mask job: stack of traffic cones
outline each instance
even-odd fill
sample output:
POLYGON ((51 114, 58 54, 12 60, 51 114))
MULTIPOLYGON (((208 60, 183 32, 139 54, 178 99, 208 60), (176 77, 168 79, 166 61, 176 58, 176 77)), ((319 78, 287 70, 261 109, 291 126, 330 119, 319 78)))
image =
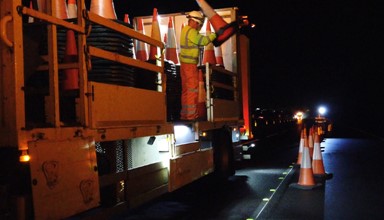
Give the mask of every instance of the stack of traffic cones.
MULTIPOLYGON (((63 60, 64 63, 73 63, 78 62, 78 56, 76 40, 75 38, 75 34, 73 30, 67 30, 66 33, 66 43, 65 54, 63 60)), ((79 70, 76 68, 70 68, 64 70, 64 79, 62 83, 62 89, 65 90, 74 90, 79 89, 79 70)), ((68 6, 66 6, 67 10, 67 18, 71 19, 76 18, 77 18, 77 7, 76 0, 68 0, 68 6)), ((61 9, 61 11, 63 7, 62 5, 61 9)))
POLYGON ((214 48, 216 60, 216 66, 223 67, 224 67, 224 62, 222 53, 222 49, 221 46, 218 46, 214 48))
MULTIPOLYGON (((148 54, 147 47, 146 43, 142 41, 136 40, 135 42, 136 58, 142 61, 147 61, 148 59, 148 54)), ((142 18, 137 18, 136 23, 136 31, 140 32, 140 33, 145 35, 145 31, 143 27, 143 22, 142 18)))
POLYGON ((110 19, 116 20, 117 18, 115 11, 114 6, 113 0, 91 0, 90 11, 91 12, 96 14, 100 16, 105 18, 110 19))
POLYGON ((315 180, 311 164, 311 159, 309 153, 309 149, 308 147, 304 147, 303 151, 303 155, 300 168, 300 171, 298 183, 294 183, 290 184, 290 186, 295 188, 309 190, 307 189, 312 189, 318 187, 322 185, 321 183, 316 183, 315 180))
POLYGON ((166 43, 166 59, 174 62, 174 64, 178 64, 179 62, 178 54, 176 48, 176 36, 173 23, 172 17, 169 17, 168 28, 167 36, 166 43))
MULTIPOLYGON (((155 8, 153 9, 152 28, 151 33, 151 37, 156 40, 161 41, 161 36, 160 27, 158 21, 158 15, 157 8, 155 8)), ((159 48, 153 45, 150 45, 149 60, 155 60, 159 57, 160 53, 159 48)))
MULTIPOLYGON (((214 49, 214 47, 212 43, 209 43, 206 47, 205 45, 203 59, 203 64, 210 63, 208 64, 215 65, 216 63, 216 59, 214 49)), ((211 26, 209 20, 206 24, 206 34, 207 36, 211 34, 211 26)))
MULTIPOLYGON (((124 22, 128 24, 131 24, 130 19, 128 14, 124 14, 124 22)), ((135 51, 134 47, 132 47, 132 58, 136 59, 134 58, 136 58, 135 51)))

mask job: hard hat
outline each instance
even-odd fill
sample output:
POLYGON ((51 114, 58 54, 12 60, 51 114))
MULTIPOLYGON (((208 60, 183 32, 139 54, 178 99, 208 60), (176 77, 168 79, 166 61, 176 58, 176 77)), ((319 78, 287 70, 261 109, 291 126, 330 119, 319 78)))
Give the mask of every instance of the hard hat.
POLYGON ((201 25, 203 24, 204 20, 204 16, 202 15, 203 14, 197 11, 190 11, 192 12, 188 13, 187 17, 188 19, 192 19, 197 22, 201 25))

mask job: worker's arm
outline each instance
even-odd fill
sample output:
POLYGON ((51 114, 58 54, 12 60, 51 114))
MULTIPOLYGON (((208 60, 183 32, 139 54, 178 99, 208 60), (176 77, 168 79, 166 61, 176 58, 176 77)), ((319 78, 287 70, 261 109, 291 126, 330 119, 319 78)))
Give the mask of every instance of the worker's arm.
POLYGON ((212 42, 216 37, 216 34, 214 33, 209 34, 211 35, 205 36, 201 35, 197 30, 193 29, 191 29, 189 34, 188 35, 188 39, 193 43, 199 46, 205 46, 212 42))

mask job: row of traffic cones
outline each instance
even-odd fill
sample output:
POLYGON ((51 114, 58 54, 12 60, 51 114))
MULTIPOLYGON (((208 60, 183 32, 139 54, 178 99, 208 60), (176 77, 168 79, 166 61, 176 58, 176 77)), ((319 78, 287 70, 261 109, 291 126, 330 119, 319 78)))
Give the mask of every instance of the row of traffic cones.
POLYGON ((320 135, 318 135, 315 129, 311 128, 309 131, 309 135, 307 135, 307 130, 304 128, 301 132, 298 157, 296 164, 300 166, 300 170, 299 179, 297 183, 292 183, 290 186, 301 189, 312 189, 318 187, 322 185, 321 183, 316 183, 315 178, 321 181, 329 179, 333 177, 333 175, 325 172, 322 156, 320 142, 320 135))

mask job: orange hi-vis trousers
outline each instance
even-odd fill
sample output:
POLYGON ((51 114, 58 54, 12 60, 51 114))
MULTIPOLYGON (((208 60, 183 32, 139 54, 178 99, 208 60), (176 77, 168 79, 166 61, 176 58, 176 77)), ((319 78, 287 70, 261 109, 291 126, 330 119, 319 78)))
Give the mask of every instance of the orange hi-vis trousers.
POLYGON ((198 93, 198 75, 199 73, 196 64, 191 64, 181 63, 180 70, 182 86, 181 103, 181 111, 180 115, 182 120, 193 120, 197 119, 198 115, 197 111, 198 93))

